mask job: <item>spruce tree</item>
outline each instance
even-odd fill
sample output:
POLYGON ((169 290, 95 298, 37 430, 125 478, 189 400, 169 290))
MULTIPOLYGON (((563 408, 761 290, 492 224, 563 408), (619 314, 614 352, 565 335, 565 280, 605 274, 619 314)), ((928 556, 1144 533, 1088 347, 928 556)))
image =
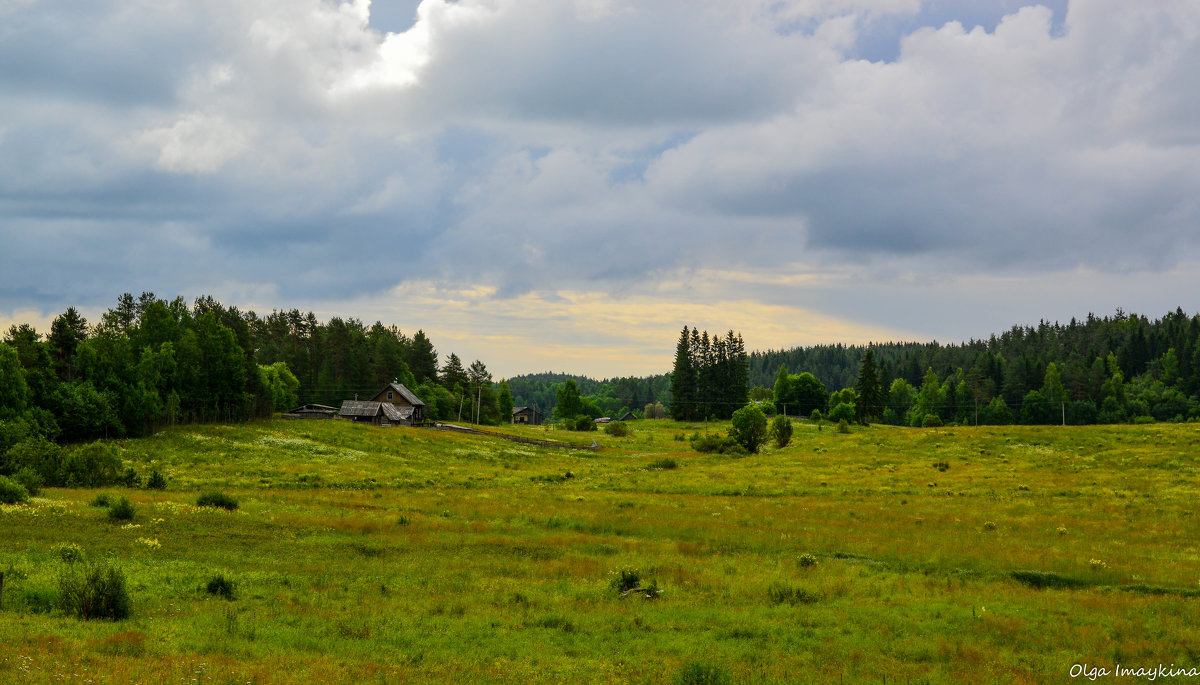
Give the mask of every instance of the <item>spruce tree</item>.
POLYGON ((875 361, 874 350, 868 349, 860 362, 858 378, 855 388, 857 396, 856 405, 856 417, 859 422, 864 423, 882 418, 884 404, 883 391, 875 361))
POLYGON ((677 347, 671 382, 671 387, 673 399, 671 413, 676 420, 690 420, 695 418, 697 414, 696 398, 697 384, 697 370, 693 355, 693 340, 698 340, 697 333, 685 326, 681 334, 677 347))

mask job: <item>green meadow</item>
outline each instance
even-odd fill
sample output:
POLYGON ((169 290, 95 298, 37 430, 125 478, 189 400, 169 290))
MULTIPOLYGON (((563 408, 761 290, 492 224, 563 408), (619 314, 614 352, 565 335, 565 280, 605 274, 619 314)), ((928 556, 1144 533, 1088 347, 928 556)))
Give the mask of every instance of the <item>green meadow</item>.
POLYGON ((896 682, 1069 682, 1071 665, 1200 668, 1200 429, 1194 424, 923 429, 856 426, 848 435, 799 421, 791 445, 740 458, 694 452, 686 440, 697 429, 670 421, 635 421, 629 437, 571 433, 540 427, 504 427, 495 431, 600 448, 560 449, 428 429, 375 427, 331 421, 277 421, 178 427, 138 440, 116 441, 124 461, 145 475, 155 468, 167 477, 166 490, 47 489, 24 505, 0 505, 0 682, 306 683, 311 682, 646 682, 896 682), (95 561, 119 568, 126 578, 131 614, 121 621, 81 620, 59 609, 60 579, 95 561), (115 521, 94 501, 101 492, 133 501, 134 518, 115 521), (234 510, 195 506, 199 494, 216 489, 238 501, 234 510))

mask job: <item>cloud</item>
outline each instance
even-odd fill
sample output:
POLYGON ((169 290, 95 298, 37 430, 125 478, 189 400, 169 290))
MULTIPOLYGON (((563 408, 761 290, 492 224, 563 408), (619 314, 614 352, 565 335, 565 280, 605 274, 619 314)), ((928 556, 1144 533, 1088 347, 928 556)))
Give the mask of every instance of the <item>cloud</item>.
MULTIPOLYGON (((971 276, 1094 283, 1117 273, 1153 279, 1198 256, 1200 92, 1192 86, 1200 55, 1200 8, 1189 2, 1133 3, 1099 0, 1047 7, 887 0, 702 1, 560 0, 424 0, 398 33, 377 30, 367 0, 214 0, 208 3, 0 2, 0 65, 0 104, 0 311, 106 304, 124 290, 245 297, 286 307, 295 302, 357 303, 414 283, 452 283, 482 288, 495 306, 572 292, 626 303, 651 294, 673 303, 711 295, 737 309, 754 300, 896 332, 941 331, 917 303, 924 279, 953 281, 971 276)), ((1179 290, 1163 293, 1163 310, 1178 304, 1179 290)))

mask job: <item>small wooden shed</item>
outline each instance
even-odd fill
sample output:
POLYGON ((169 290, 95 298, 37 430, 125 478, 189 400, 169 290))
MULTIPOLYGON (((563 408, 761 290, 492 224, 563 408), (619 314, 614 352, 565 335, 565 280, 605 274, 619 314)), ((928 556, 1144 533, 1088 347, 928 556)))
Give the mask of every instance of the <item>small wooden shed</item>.
POLYGON ((512 412, 512 424, 542 425, 543 420, 542 414, 532 407, 523 407, 515 407, 512 412))

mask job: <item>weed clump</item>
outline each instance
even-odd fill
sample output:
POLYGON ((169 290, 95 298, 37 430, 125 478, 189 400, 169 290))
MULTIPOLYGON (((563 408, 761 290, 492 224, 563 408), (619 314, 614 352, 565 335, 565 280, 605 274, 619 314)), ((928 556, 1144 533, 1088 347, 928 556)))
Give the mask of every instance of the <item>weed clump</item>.
POLYGON ((51 548, 51 553, 65 563, 75 563, 83 560, 83 551, 79 545, 74 543, 60 543, 51 548))
POLYGON ((811 567, 816 565, 817 561, 815 556, 808 553, 804 553, 799 556, 798 560, 800 567, 811 567))
POLYGON ((772 605, 787 604, 791 605, 816 603, 821 599, 819 594, 800 587, 794 587, 780 581, 776 581, 769 586, 767 590, 768 598, 772 605))
POLYGON ((228 511, 232 511, 238 509, 238 501, 234 498, 222 492, 216 491, 208 491, 200 495, 197 499, 196 506, 203 507, 219 508, 228 511))
POLYGON ((540 475, 531 477, 532 482, 545 483, 561 483, 574 478, 574 475, 568 470, 563 474, 558 474, 540 475))
POLYGON ((1089 582, 1068 577, 1052 572, 1046 572, 1030 570, 1016 570, 1009 573, 1011 578, 1036 589, 1070 589, 1081 588, 1090 586, 1089 582))
POLYGON ((97 493, 87 504, 92 507, 108 507, 112 504, 109 493, 97 493))
POLYGON ((676 469, 678 466, 677 462, 671 458, 660 458, 647 465, 647 470, 669 470, 676 469))
POLYGON ((723 666, 695 661, 686 664, 677 672, 672 681, 673 685, 731 685, 733 681, 730 671, 723 666))
POLYGON ((108 516, 111 520, 118 521, 128 521, 133 519, 135 515, 135 508, 131 501, 125 496, 122 496, 110 505, 108 512, 108 516))
POLYGON ((933 464, 933 468, 937 469, 940 472, 944 472, 950 469, 950 465, 947 461, 938 461, 933 464))
POLYGON ((157 469, 153 470, 146 483, 146 487, 149 489, 160 490, 166 490, 166 479, 157 469))
POLYGON ((837 423, 836 432, 840 434, 848 434, 851 432, 848 423, 843 419, 837 423))
POLYGON ((222 574, 216 574, 209 579, 205 586, 206 592, 211 595, 231 600, 234 598, 235 587, 233 581, 222 574))
POLYGON ((123 571, 104 562, 81 569, 72 566, 62 572, 59 577, 59 605, 64 613, 86 620, 93 619, 122 620, 128 617, 130 612, 130 600, 123 571))
POLYGON ((0 476, 0 504, 16 504, 24 502, 29 499, 30 494, 26 487, 17 481, 4 476, 0 476))

